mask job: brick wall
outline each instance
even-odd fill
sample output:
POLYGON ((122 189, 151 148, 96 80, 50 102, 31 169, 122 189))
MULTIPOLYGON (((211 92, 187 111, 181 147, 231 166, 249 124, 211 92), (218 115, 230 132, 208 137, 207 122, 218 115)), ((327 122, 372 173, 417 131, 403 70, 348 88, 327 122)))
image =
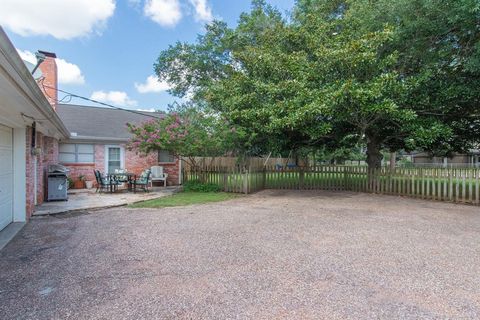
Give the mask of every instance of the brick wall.
MULTIPOLYGON (((134 151, 126 150, 125 145, 120 145, 125 148, 125 152, 124 167, 130 172, 140 175, 143 170, 155 165, 160 165, 164 167, 165 172, 169 174, 167 181, 167 185, 178 185, 179 173, 179 161, 177 160, 173 163, 164 164, 166 163, 159 164, 156 151, 147 155, 139 154, 134 151)), ((74 181, 78 179, 80 175, 84 175, 87 180, 95 181, 94 170, 98 170, 103 173, 105 172, 105 144, 95 144, 95 162, 90 164, 63 164, 70 169, 69 175, 74 181)))
POLYGON ((178 185, 179 183, 179 177, 180 173, 179 168, 179 161, 177 158, 174 164, 166 164, 162 163, 158 164, 164 167, 164 172, 168 174, 167 183, 167 185, 178 185))
POLYGON ((104 154, 105 146, 97 144, 94 147, 94 163, 62 164, 70 170, 69 176, 72 180, 77 181, 81 175, 85 176, 85 180, 90 181, 95 181, 94 170, 98 170, 103 173, 105 165, 104 164, 104 154))
POLYGON ((47 58, 41 63, 39 67, 42 72, 43 76, 43 81, 39 82, 39 86, 42 91, 49 102, 53 109, 56 109, 56 105, 58 100, 58 94, 56 89, 58 82, 58 77, 56 61, 56 55, 53 53, 41 51, 47 58))
POLYGON ((37 147, 41 147, 41 154, 37 156, 37 170, 38 174, 37 187, 37 204, 41 204, 47 196, 47 173, 49 165, 58 163, 58 140, 51 137, 49 137, 39 134, 37 141, 37 147))
POLYGON ((35 171, 34 158, 31 153, 31 142, 32 128, 28 127, 26 131, 26 210, 27 220, 30 218, 34 210, 35 193, 34 192, 34 177, 35 171))
POLYGON ((150 168, 152 166, 159 165, 164 167, 164 172, 168 174, 167 181, 167 185, 178 185, 179 180, 179 163, 178 159, 173 163, 158 163, 158 156, 156 152, 152 152, 146 156, 140 153, 133 151, 125 150, 125 168, 129 171, 139 174, 146 168, 150 168))
POLYGON ((28 126, 26 133, 26 207, 27 219, 30 218, 34 210, 36 199, 37 205, 43 203, 46 197, 46 180, 47 169, 50 164, 54 164, 58 162, 58 141, 54 138, 45 136, 39 132, 36 133, 36 147, 41 149, 41 153, 38 155, 32 155, 32 150, 31 146, 32 138, 32 128, 28 126), (37 175, 37 179, 36 194, 35 192, 35 172, 37 175))

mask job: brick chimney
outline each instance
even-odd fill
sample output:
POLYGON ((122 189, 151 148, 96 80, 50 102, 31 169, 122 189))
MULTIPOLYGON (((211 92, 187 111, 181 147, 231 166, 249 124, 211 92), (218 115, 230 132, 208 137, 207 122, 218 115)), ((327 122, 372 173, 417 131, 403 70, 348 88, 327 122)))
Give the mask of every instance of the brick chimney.
POLYGON ((39 83, 40 88, 44 94, 54 110, 56 110, 56 107, 58 99, 58 91, 57 93, 58 82, 57 67, 55 59, 57 54, 53 53, 39 50, 39 52, 45 55, 45 60, 41 63, 39 67, 42 72, 44 79, 43 81, 39 83))

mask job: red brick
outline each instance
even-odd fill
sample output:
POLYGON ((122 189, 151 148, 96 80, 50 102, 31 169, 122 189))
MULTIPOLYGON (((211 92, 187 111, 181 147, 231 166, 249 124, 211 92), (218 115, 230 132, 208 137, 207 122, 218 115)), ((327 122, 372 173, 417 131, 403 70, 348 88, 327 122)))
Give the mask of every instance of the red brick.
POLYGON ((41 63, 39 67, 42 72, 44 79, 38 83, 40 88, 51 105, 53 109, 56 109, 56 105, 58 101, 58 94, 57 90, 58 82, 57 67, 55 59, 55 54, 48 54, 45 60, 41 63))
MULTIPOLYGON (((160 165, 164 167, 165 172, 169 174, 167 181, 167 185, 178 185, 179 173, 179 161, 177 160, 173 163, 169 164, 163 163, 158 163, 157 153, 153 152, 147 155, 128 150, 125 147, 125 145, 120 145, 126 149, 125 150, 125 169, 130 172, 140 175, 142 171, 156 165, 160 165)), ((101 144, 96 144, 95 147, 95 157, 94 155, 95 162, 91 164, 65 164, 70 170, 69 176, 74 180, 78 180, 79 175, 84 175, 87 180, 95 181, 94 170, 98 170, 103 173, 105 172, 105 145, 101 144)))

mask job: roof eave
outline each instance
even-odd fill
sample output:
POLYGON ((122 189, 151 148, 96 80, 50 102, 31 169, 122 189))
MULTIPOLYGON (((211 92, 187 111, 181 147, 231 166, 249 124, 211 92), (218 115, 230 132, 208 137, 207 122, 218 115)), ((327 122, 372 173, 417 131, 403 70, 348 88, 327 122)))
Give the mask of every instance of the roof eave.
POLYGON ((70 134, 69 132, 40 89, 13 45, 1 26, 0 29, 0 50, 18 77, 13 78, 17 83, 18 87, 23 91, 25 95, 30 101, 34 107, 39 112, 44 116, 44 118, 51 122, 54 127, 58 132, 59 138, 67 138, 70 134), (19 77, 22 81, 17 81, 19 77))
POLYGON ((125 138, 106 137, 86 136, 76 135, 78 136, 71 136, 65 141, 80 142, 96 142, 111 143, 126 143, 130 140, 125 138))

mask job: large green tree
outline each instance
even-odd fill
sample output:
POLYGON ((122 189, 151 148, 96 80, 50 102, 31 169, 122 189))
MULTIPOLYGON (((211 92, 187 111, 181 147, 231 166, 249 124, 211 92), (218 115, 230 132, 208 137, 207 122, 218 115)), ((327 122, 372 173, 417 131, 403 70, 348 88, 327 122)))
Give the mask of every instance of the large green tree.
POLYGON ((410 149, 422 149, 445 155, 454 151, 464 151, 478 143, 480 135, 479 114, 478 109, 480 93, 480 3, 476 0, 382 0, 318 1, 299 0, 296 9, 296 18, 303 23, 308 23, 308 17, 312 14, 328 19, 333 16, 339 21, 348 22, 349 26, 355 28, 357 34, 365 34, 378 31, 386 25, 392 28, 392 39, 380 50, 380 56, 397 54, 395 72, 409 85, 403 100, 396 100, 400 107, 411 109, 414 113, 416 118, 415 122, 409 122, 408 134, 399 139, 389 137, 382 141, 382 146, 393 151, 401 148, 410 149))
POLYGON ((364 142, 367 146, 367 162, 371 168, 379 167, 382 159, 381 148, 392 150, 422 148, 429 150, 447 152, 465 149, 478 140, 479 127, 477 110, 479 93, 479 10, 477 1, 403 0, 378 1, 360 0, 298 0, 291 18, 286 20, 277 10, 261 1, 254 1, 251 12, 242 14, 236 27, 231 29, 223 22, 213 22, 195 44, 177 43, 161 54, 155 66, 158 77, 173 84, 172 93, 181 96, 190 95, 197 105, 209 108, 225 116, 233 123, 245 129, 244 148, 258 152, 321 147, 347 147, 364 142))

